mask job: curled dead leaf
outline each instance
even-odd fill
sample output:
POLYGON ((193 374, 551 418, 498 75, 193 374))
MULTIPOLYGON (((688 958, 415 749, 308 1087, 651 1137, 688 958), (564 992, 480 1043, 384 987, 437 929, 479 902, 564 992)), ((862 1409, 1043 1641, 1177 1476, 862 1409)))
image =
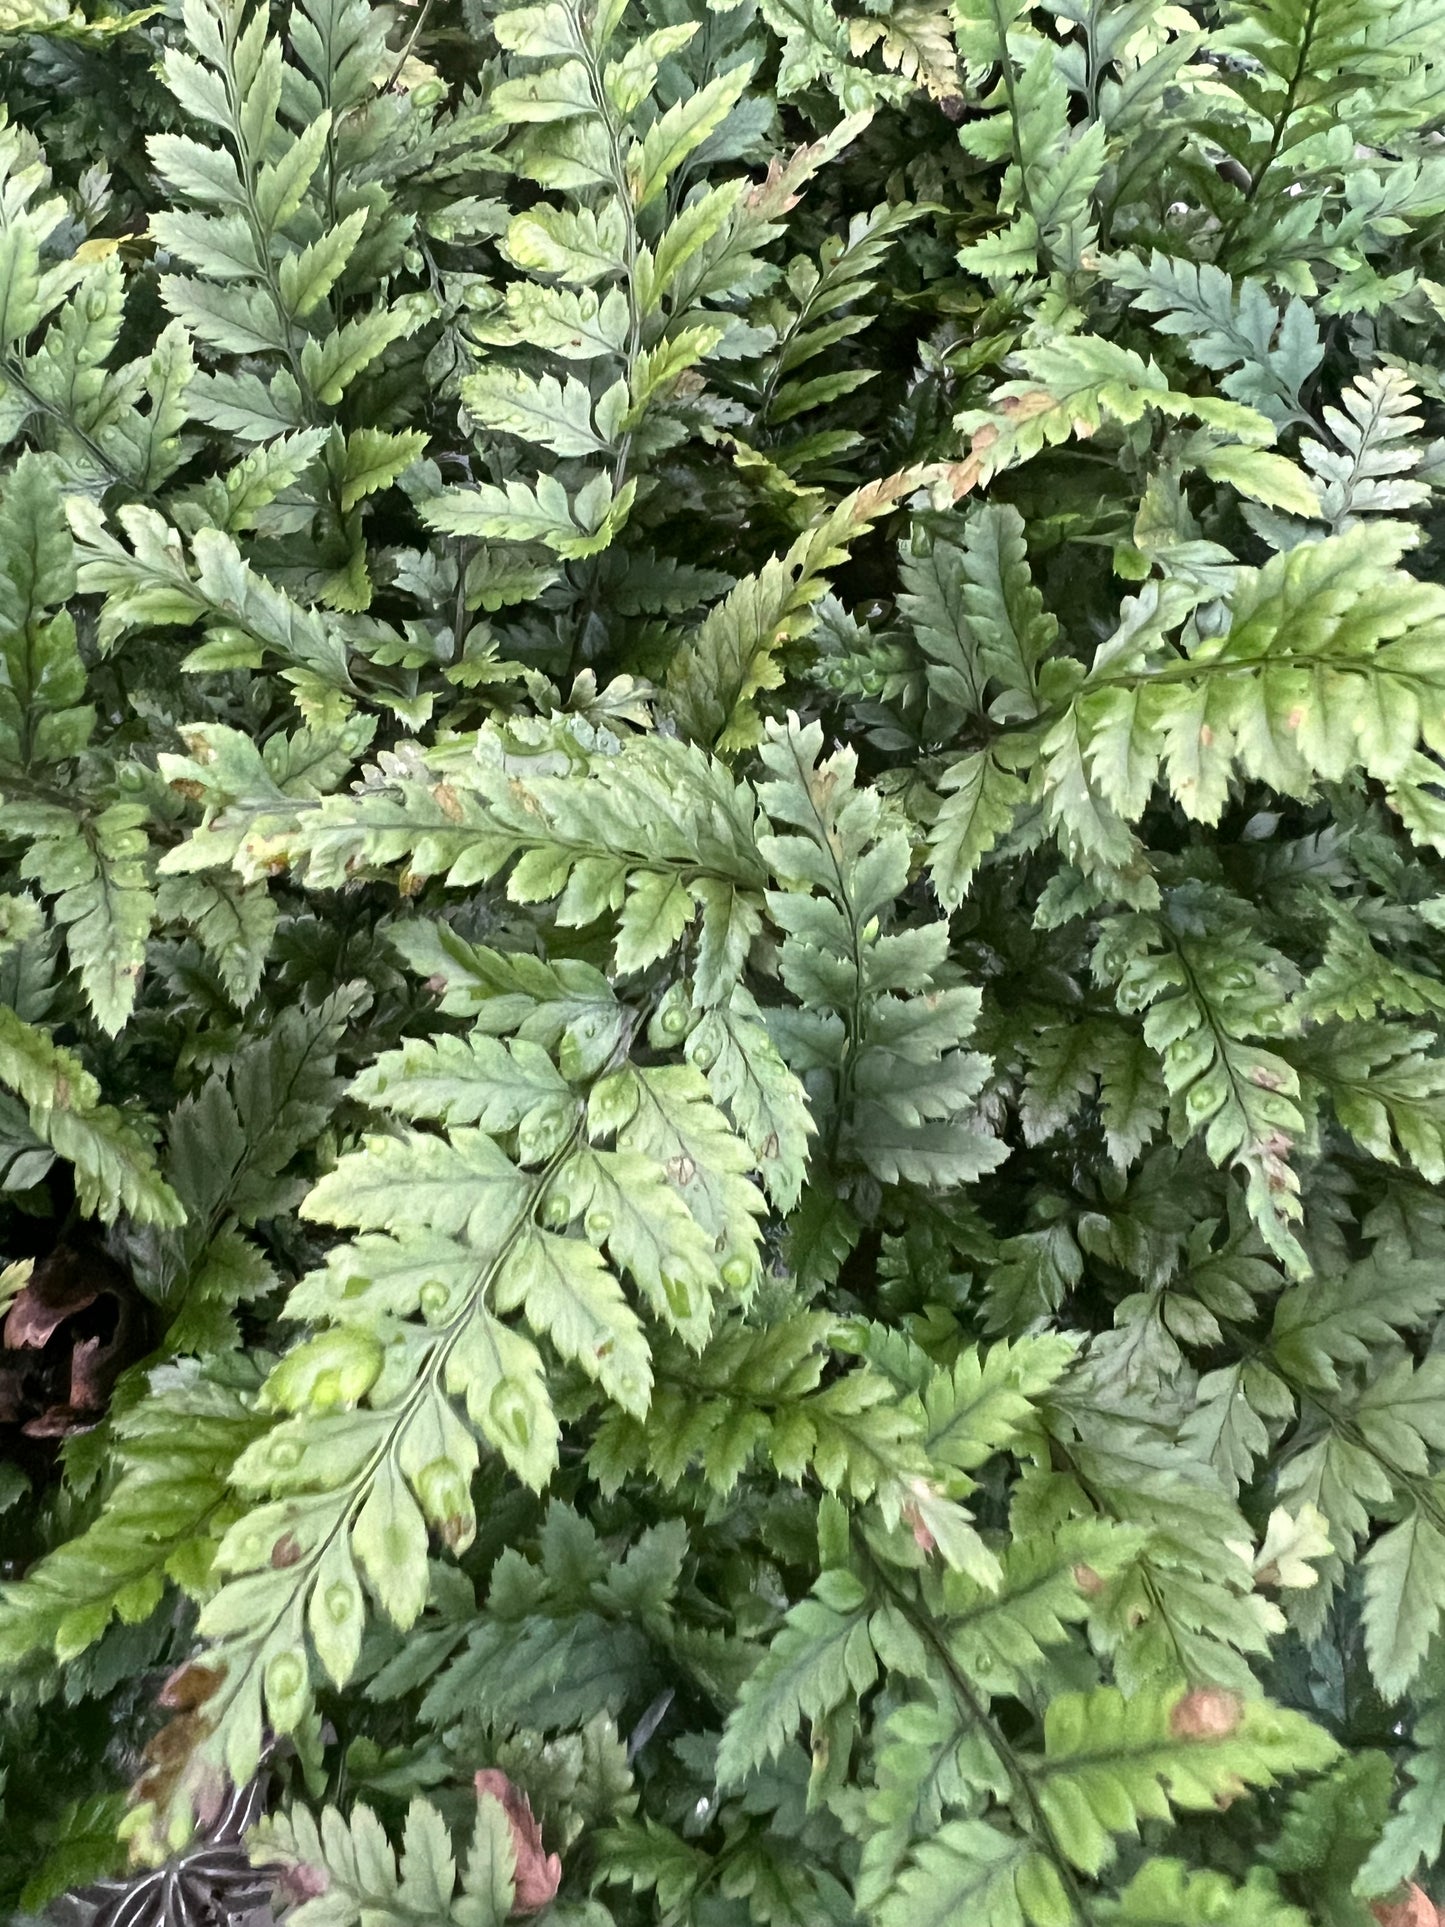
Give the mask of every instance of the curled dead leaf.
POLYGON ((512 1913, 516 1916, 535 1914, 550 1903, 558 1891, 562 1877, 562 1862, 557 1854, 546 1854, 540 1828, 527 1797, 501 1770, 487 1767, 475 1773, 475 1788, 479 1797, 490 1797, 500 1803, 510 1824, 515 1857, 515 1880, 512 1913))
POLYGON ((127 1273, 95 1242, 84 1241, 58 1246, 34 1265, 28 1279, 11 1301, 0 1334, 0 1425, 16 1425, 26 1439, 61 1439, 93 1422, 105 1411, 118 1374, 146 1349, 144 1307, 127 1273))

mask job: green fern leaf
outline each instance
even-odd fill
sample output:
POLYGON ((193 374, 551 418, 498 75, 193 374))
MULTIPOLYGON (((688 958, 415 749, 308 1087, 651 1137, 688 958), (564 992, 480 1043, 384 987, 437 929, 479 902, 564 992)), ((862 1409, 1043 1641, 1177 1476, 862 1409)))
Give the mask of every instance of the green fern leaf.
POLYGON ((1154 1858, 1145 1864, 1122 1889, 1117 1901, 1105 1901, 1099 1916, 1112 1927, 1138 1923, 1138 1927, 1206 1927, 1224 1918, 1241 1927, 1307 1927, 1307 1915, 1285 1902, 1269 1876, 1254 1873, 1242 1887, 1218 1873, 1190 1870, 1184 1862, 1154 1858))
POLYGON ((1062 1695, 1052 1701, 1045 1715, 1046 1754, 1030 1771, 1039 1805, 1063 1854, 1081 1871, 1094 1875, 1114 1858, 1116 1833, 1135 1833, 1142 1819, 1167 1817, 1172 1807, 1208 1811, 1224 1789, 1273 1786, 1280 1774, 1321 1769, 1339 1753, 1335 1741, 1300 1714, 1207 1687, 1163 1699, 1145 1694, 1128 1701, 1112 1688, 1101 1688, 1090 1694, 1062 1695))
POLYGON ((184 1215, 180 1201, 158 1172, 153 1152, 134 1123, 117 1110, 100 1102, 99 1087, 74 1054, 56 1045, 48 1033, 24 1022, 10 1009, 0 1006, 0 1082, 16 1093, 27 1106, 32 1130, 75 1168, 77 1191, 84 1209, 112 1223, 124 1210, 138 1221, 164 1225, 180 1224, 184 1215))
POLYGON ((870 1611, 866 1591, 851 1574, 834 1570, 819 1577, 812 1596, 792 1608, 756 1671, 751 1676, 725 1728, 717 1768, 720 1784, 734 1784, 783 1748, 803 1718, 818 1721, 847 1696, 864 1694, 877 1676, 878 1663, 869 1629, 870 1611))

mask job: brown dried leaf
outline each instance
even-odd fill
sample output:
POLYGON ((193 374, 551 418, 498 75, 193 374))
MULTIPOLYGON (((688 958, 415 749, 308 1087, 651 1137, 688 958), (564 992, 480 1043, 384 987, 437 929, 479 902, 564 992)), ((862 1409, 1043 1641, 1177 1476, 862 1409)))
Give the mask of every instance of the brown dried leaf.
POLYGON ((104 1410, 114 1375, 110 1370, 112 1348, 103 1349, 100 1337, 90 1337, 77 1343, 71 1353, 68 1404, 75 1413, 95 1413, 104 1410))
POLYGON ((31 1282, 18 1293, 7 1316, 4 1329, 4 1344, 8 1350, 41 1349, 67 1319, 92 1305, 104 1287, 104 1281, 87 1278, 75 1264, 52 1261, 38 1268, 31 1282))
POLYGON ((11 1303, 3 1325, 6 1387, 0 1399, 0 1423, 18 1425, 25 1437, 38 1440, 60 1439, 90 1424, 106 1409, 114 1383, 125 1366, 146 1349, 143 1309, 129 1276, 99 1245, 86 1239, 73 1245, 59 1245, 37 1263, 11 1303))
POLYGON ((748 190, 744 204, 749 215, 758 220, 772 222, 798 205, 803 188, 821 166, 840 152, 865 130, 872 118, 871 109, 848 116, 819 141, 800 147, 785 162, 775 156, 770 163, 765 180, 748 190))
POLYGON ((27 1438, 35 1440, 63 1439, 80 1429, 84 1429, 85 1422, 69 1405, 56 1405, 27 1420, 21 1427, 22 1434, 27 1438))

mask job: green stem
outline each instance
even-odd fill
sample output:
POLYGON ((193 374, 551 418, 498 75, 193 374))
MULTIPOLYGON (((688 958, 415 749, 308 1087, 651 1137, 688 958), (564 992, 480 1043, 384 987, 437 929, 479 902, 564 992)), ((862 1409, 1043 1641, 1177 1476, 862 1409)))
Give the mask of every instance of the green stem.
POLYGON ((221 75, 230 114, 230 133, 236 147, 239 172, 246 204, 246 215, 263 287, 276 318, 281 348, 309 419, 315 419, 315 407, 295 344, 293 323, 282 296, 270 248, 271 232, 261 216, 256 196, 256 168, 242 128, 242 102, 234 64, 234 49, 240 17, 240 8, 230 7, 226 13, 224 46, 227 59, 221 75))
MULTIPOLYGON (((624 126, 614 112, 605 87, 601 64, 590 33, 579 17, 579 36, 593 100, 607 135, 612 186, 624 218, 625 293, 628 305, 628 332, 622 374, 631 397, 637 362, 641 354, 644 319, 637 300, 636 271, 641 242, 622 148, 624 126)), ((621 435, 613 453, 612 487, 614 496, 620 493, 626 479, 634 431, 629 429, 621 435)))
POLYGON ((1228 256, 1244 214, 1253 204, 1266 178, 1279 156, 1286 131, 1296 111, 1299 91, 1309 71, 1311 53, 1318 23, 1321 0, 1308 0, 1304 29, 1299 44, 1297 60, 1289 80, 1280 112, 1273 126, 1265 155, 1251 176, 1239 203, 1221 230, 1219 252, 1221 258, 1228 256))
POLYGON ((1076 1920, 1086 1924, 1090 1917, 1084 1893, 1044 1811, 1024 1763, 959 1665, 941 1634, 934 1615, 920 1609, 911 1594, 903 1590, 872 1553, 856 1529, 852 1535, 855 1549, 866 1563, 875 1581, 937 1659, 963 1714, 996 1753, 1028 1816, 1036 1843, 1049 1859, 1076 1920))

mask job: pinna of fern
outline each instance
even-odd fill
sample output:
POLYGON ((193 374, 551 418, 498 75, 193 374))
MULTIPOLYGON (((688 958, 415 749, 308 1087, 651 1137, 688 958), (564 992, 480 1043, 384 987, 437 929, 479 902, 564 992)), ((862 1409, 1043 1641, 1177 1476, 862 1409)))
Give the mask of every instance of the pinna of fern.
POLYGON ((0 1486, 19 1555, 0 1592, 1 1748, 83 1760, 73 1806, 36 1820, 12 1766, 6 1826, 52 1856, 10 1884, 28 1909, 111 1864, 122 1797, 95 1736, 111 1722, 145 1749, 121 1831, 138 1860, 165 1860, 267 1757, 276 1798, 251 1847, 301 1921, 642 1923, 1367 1921, 1438 1863, 1441 1830, 1440 933, 1442 611, 1435 561, 1438 5, 727 8, 525 5, 389 21, 352 1, 277 12, 188 0, 180 18, 134 22, 171 101, 120 189, 145 245, 92 246, 105 196, 73 164, 74 125, 22 95, 6 133, 0 573, 0 961, 7 1305, 82 1219, 136 1282, 151 1348, 99 1426, 0 1486), (48 166, 29 125, 60 121, 48 166))

